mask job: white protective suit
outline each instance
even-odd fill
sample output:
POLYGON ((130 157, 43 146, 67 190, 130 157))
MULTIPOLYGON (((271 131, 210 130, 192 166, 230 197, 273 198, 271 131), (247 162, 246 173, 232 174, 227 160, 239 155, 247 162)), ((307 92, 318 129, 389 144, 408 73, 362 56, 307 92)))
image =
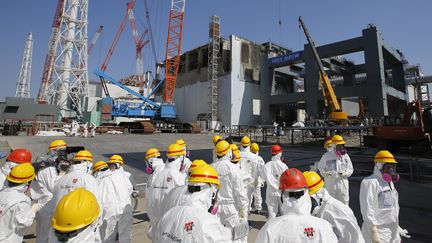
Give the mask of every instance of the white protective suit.
POLYGON ((83 137, 87 138, 88 136, 88 123, 84 123, 83 128, 83 137))
POLYGON ((9 173, 13 167, 14 167, 19 164, 10 161, 6 161, 5 165, 0 169, 0 190, 4 189, 3 188, 7 187, 7 182, 6 178, 9 173))
POLYGON ((153 242, 164 243, 178 242, 193 243, 197 242, 210 243, 216 242, 221 243, 231 242, 231 232, 221 224, 220 220, 214 215, 207 212, 211 205, 211 194, 214 193, 214 187, 198 192, 192 193, 190 204, 187 206, 177 206, 171 209, 166 213, 162 217, 155 228, 153 238, 153 242))
POLYGON ((360 188, 360 207, 364 222, 362 228, 363 235, 366 242, 372 242, 373 236, 371 230, 371 226, 376 226, 379 235, 380 243, 397 243, 402 242, 399 233, 399 212, 398 193, 392 182, 388 183, 384 181, 379 167, 383 165, 376 163, 373 174, 363 179, 360 188))
MULTIPOLYGON (((98 243, 102 242, 100 238, 100 236, 99 229, 97 223, 97 219, 95 222, 90 225, 81 232, 76 236, 68 240, 67 243, 81 243, 85 242, 98 243)), ((54 230, 55 229, 51 229, 48 236, 48 243, 64 243, 60 241, 59 241, 55 235, 54 230)))
POLYGON ((166 162, 165 167, 160 172, 154 173, 148 182, 147 181, 146 196, 148 198, 146 202, 147 210, 147 214, 150 220, 149 236, 151 234, 152 229, 160 218, 165 212, 161 212, 161 208, 164 197, 173 189, 177 187, 181 186, 185 184, 185 175, 180 172, 181 157, 177 157, 174 161, 170 162, 166 162))
POLYGON ((240 155, 241 159, 240 162, 240 166, 241 170, 245 172, 250 179, 249 183, 245 185, 246 187, 247 194, 249 203, 248 210, 250 213, 251 209, 252 199, 252 195, 254 191, 257 187, 259 182, 259 176, 260 170, 259 172, 260 167, 258 159, 259 159, 256 155, 251 152, 250 151, 250 147, 245 147, 241 146, 241 150, 240 155))
POLYGON ((31 201, 29 197, 24 194, 27 189, 27 185, 22 184, 18 186, 5 188, 4 190, 0 191, 0 242, 5 243, 18 243, 23 242, 24 229, 31 226, 35 217, 35 215, 31 209, 31 201))
POLYGON ((91 137, 95 137, 96 133, 96 125, 93 123, 92 122, 90 127, 91 131, 91 137))
POLYGON ((188 192, 188 185, 184 185, 175 188, 170 191, 164 198, 162 202, 161 208, 161 212, 167 212, 172 208, 176 207, 177 206, 181 206, 185 205, 186 201, 188 201, 189 197, 190 197, 191 193, 188 192))
POLYGON ((320 202, 320 206, 314 210, 313 215, 314 216, 324 219, 332 225, 334 233, 336 234, 339 243, 365 243, 362 233, 353 212, 349 207, 338 200, 334 198, 329 194, 325 188, 322 188, 313 195, 311 196, 320 202))
POLYGON ((267 184, 266 195, 266 203, 268 207, 268 211, 269 215, 268 218, 271 219, 276 217, 278 213, 280 205, 280 199, 281 193, 280 195, 279 185, 280 177, 284 171, 288 169, 287 165, 281 161, 281 153, 272 156, 271 161, 267 162, 261 171, 260 175, 267 184))
POLYGON ((321 158, 318 164, 318 168, 320 173, 324 178, 325 183, 325 187, 330 194, 332 196, 348 206, 349 204, 349 183, 348 178, 352 175, 353 171, 353 167, 352 163, 348 154, 345 154, 339 157, 333 150, 325 153, 321 158))
POLYGON ((271 219, 267 222, 259 232, 255 242, 258 243, 287 243, 310 242, 334 243, 338 242, 336 236, 333 232, 331 225, 327 221, 310 215, 311 204, 310 197, 306 189, 304 195, 298 199, 292 198, 286 198, 282 204, 281 208, 284 215, 282 216, 271 219))
MULTIPOLYGON (((231 156, 231 150, 229 153, 212 164, 213 168, 217 171, 221 187, 218 194, 218 199, 219 207, 218 216, 225 227, 232 229, 242 221, 247 219, 247 212, 249 204, 246 191, 242 180, 243 180, 239 166, 230 162, 231 156)), ((246 242, 246 239, 243 239, 238 242, 246 242)))
POLYGON ((122 173, 120 174, 123 174, 124 178, 129 181, 131 186, 132 186, 132 190, 135 190, 136 186, 135 180, 133 175, 129 172, 124 170, 123 166, 121 165, 120 164, 117 171, 122 173))
POLYGON ((30 194, 32 198, 36 202, 39 207, 38 211, 36 214, 36 243, 46 243, 48 240, 48 235, 51 228, 51 213, 52 209, 49 207, 53 207, 51 200, 52 200, 55 186, 59 177, 57 170, 54 166, 50 166, 42 169, 37 172, 35 179, 31 182, 30 194))
POLYGON ((100 200, 103 214, 101 218, 104 222, 100 227, 101 238, 103 242, 115 242, 117 232, 119 236, 119 242, 131 242, 132 212, 131 198, 130 197, 132 190, 130 184, 119 171, 105 170, 107 171, 102 171, 97 175, 97 179, 100 195, 100 200))
MULTIPOLYGON (((54 214, 55 208, 58 203, 64 195, 78 188, 82 187, 89 191, 93 193, 100 204, 100 195, 98 185, 96 179, 92 176, 89 173, 92 164, 89 160, 89 162, 82 162, 79 164, 75 164, 71 165, 70 170, 68 173, 58 179, 54 189, 52 204, 51 208, 52 212, 52 216, 54 214)), ((101 216, 104 210, 101 207, 101 216)))
MULTIPOLYGON (((260 175, 260 171, 264 168, 265 164, 265 162, 261 156, 260 157, 258 153, 254 155, 257 157, 256 160, 258 163, 258 179, 257 184, 252 193, 254 206, 255 210, 261 211, 262 209, 262 202, 261 189, 264 185, 264 181, 265 182, 261 176, 260 175)), ((251 202, 249 203, 252 203, 252 199, 251 202)))

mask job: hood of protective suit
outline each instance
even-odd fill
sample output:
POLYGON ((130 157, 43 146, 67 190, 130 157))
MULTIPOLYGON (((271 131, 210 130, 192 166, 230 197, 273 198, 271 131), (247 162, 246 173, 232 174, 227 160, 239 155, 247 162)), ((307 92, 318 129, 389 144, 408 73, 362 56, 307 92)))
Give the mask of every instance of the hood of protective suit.
POLYGON ((70 170, 71 171, 82 171, 84 173, 91 173, 92 171, 92 163, 89 161, 83 161, 79 164, 75 164, 71 165, 70 170))
POLYGON ((212 196, 216 193, 217 189, 212 186, 212 187, 204 189, 204 190, 197 192, 192 193, 188 199, 187 202, 189 202, 185 205, 189 205, 198 207, 202 208, 207 211, 210 207, 212 204, 212 196))
POLYGON ((241 146, 240 145, 240 149, 241 151, 250 152, 250 146, 245 147, 241 146))
POLYGON ((383 175, 381 171, 383 167, 384 163, 375 163, 374 171, 373 174, 379 178, 381 180, 385 182, 384 178, 383 180, 383 175))
POLYGON ((215 161, 229 160, 230 162, 233 157, 233 155, 232 150, 229 150, 223 157, 215 159, 217 160, 215 161))
POLYGON ((184 168, 181 167, 185 167, 184 159, 184 155, 179 155, 181 156, 175 156, 167 159, 166 166, 168 168, 173 168, 180 171, 183 171, 184 168))
POLYGON ((109 169, 108 169, 104 171, 100 171, 100 170, 94 173, 94 177, 97 179, 103 178, 104 177, 114 172, 109 169))
POLYGON ((310 215, 311 209, 311 200, 307 190, 306 188, 303 196, 298 199, 289 197, 290 198, 284 198, 281 207, 282 212, 285 216, 287 214, 306 215, 310 215))
POLYGON ((163 166, 164 164, 163 160, 161 158, 153 157, 151 158, 149 158, 148 161, 153 169, 155 169, 160 166, 163 166))
POLYGON ((277 160, 281 161, 282 155, 282 153, 278 153, 278 154, 272 156, 271 159, 273 161, 279 161, 277 160))
POLYGON ((1 168, 1 172, 2 171, 4 175, 8 175, 12 168, 13 168, 18 165, 17 163, 9 161, 7 161, 3 167, 1 168))

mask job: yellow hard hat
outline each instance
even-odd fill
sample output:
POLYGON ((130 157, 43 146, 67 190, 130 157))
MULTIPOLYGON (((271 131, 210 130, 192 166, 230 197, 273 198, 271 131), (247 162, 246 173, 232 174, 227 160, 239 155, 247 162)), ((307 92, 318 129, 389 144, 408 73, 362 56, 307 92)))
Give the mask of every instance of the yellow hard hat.
POLYGON ((102 161, 99 161, 93 164, 93 173, 104 168, 108 167, 108 164, 106 162, 102 161))
POLYGON ((331 146, 332 144, 332 140, 330 139, 328 140, 326 140, 324 144, 324 148, 327 148, 331 146))
POLYGON ((54 141, 50 143, 49 147, 49 151, 50 150, 65 149, 67 147, 67 143, 63 140, 54 140, 54 141))
POLYGON ((377 152, 375 156, 374 161, 376 163, 398 163, 395 159, 393 155, 387 150, 382 150, 378 152, 377 152))
POLYGON ((231 161, 234 162, 239 162, 241 158, 240 153, 240 151, 237 145, 235 144, 231 144, 231 148, 233 155, 233 157, 231 161))
POLYGON ((215 145, 220 141, 222 140, 222 137, 219 135, 215 135, 212 140, 215 145))
POLYGON ((119 154, 115 154, 110 157, 108 162, 106 163, 110 164, 115 163, 124 164, 124 160, 123 160, 122 156, 118 155, 119 154))
POLYGON ((230 145, 227 141, 223 140, 219 142, 216 145, 216 152, 217 156, 221 157, 228 153, 231 147, 230 145))
POLYGON ((148 159, 152 158, 153 157, 161 156, 160 151, 158 149, 154 148, 151 148, 147 150, 146 153, 145 158, 148 159))
POLYGON ((173 144, 169 145, 169 146, 167 150, 167 155, 168 157, 172 157, 177 156, 184 155, 186 154, 182 147, 183 146, 181 146, 177 144, 173 144))
POLYGON ((307 171, 303 172, 304 175, 305 176, 309 191, 309 194, 312 195, 316 193, 319 190, 324 187, 324 182, 322 179, 316 172, 312 171, 307 171))
POLYGON ((53 217, 52 218, 51 223, 53 228, 61 232, 69 232, 84 228, 94 222, 98 217, 100 213, 100 207, 97 201, 95 196, 89 191, 83 188, 78 188, 73 191, 65 195, 58 203, 53 217))
POLYGON ((31 163, 24 163, 16 166, 12 168, 12 169, 7 176, 7 180, 14 183, 25 183, 33 180, 35 176, 35 172, 34 168, 31 163))
POLYGON ((334 135, 332 138, 332 143, 337 145, 341 145, 345 144, 345 142, 342 136, 338 135, 334 135))
POLYGON ((259 152, 259 145, 256 143, 252 143, 250 147, 251 151, 251 152, 255 153, 259 152))
POLYGON ((73 160, 76 161, 89 161, 93 162, 93 155, 88 151, 86 150, 82 150, 80 151, 74 156, 73 160))
POLYGON ((186 146, 186 144, 184 140, 182 139, 178 139, 178 141, 177 139, 175 143, 181 146, 182 147, 186 146))
POLYGON ((193 172, 191 171, 197 167, 204 165, 208 165, 207 164, 204 160, 194 160, 191 164, 189 168, 189 172, 193 172))
POLYGON ((243 136, 241 140, 241 145, 244 147, 250 146, 251 142, 250 138, 247 136, 243 136))
POLYGON ((208 165, 203 165, 197 167, 191 171, 191 174, 188 180, 188 183, 208 183, 216 185, 220 188, 220 184, 218 178, 218 174, 217 172, 212 166, 208 165))

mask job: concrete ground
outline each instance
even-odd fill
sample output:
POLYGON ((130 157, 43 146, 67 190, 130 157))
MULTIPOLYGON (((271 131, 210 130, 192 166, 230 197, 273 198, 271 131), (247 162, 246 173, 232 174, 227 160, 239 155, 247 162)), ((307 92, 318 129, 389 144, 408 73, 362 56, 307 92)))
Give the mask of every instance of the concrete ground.
MULTIPOLYGON (((62 137, 71 146, 84 146, 93 153, 96 160, 106 160, 113 154, 120 154, 124 157, 126 164, 125 169, 133 174, 137 183, 145 183, 148 177, 143 171, 145 167, 143 160, 145 151, 152 147, 159 148, 163 154, 170 143, 174 143, 176 139, 182 138, 186 141, 191 152, 191 159, 203 159, 207 162, 211 162, 213 145, 211 139, 213 135, 207 134, 160 134, 158 135, 102 135, 95 138, 62 137)), ((430 229, 432 214, 432 204, 430 203, 432 188, 432 182, 413 182, 404 177, 396 185, 400 196, 399 200, 401 209, 400 216, 400 225, 408 230, 413 238, 402 242, 432 242, 432 233, 430 229)), ((369 171, 374 167, 370 157, 377 151, 370 149, 349 149, 349 153, 354 165, 355 172, 350 179, 350 206, 355 213, 361 226, 362 221, 359 206, 359 187, 362 178, 370 173, 369 171)), ((319 160, 323 152, 322 147, 317 147, 296 145, 284 148, 284 155, 287 159, 288 166, 298 168, 303 171, 307 170, 311 164, 319 160)), ((6 144, 13 148, 29 148, 35 157, 45 153, 50 142, 57 138, 51 137, 0 137, 0 151, 6 150, 6 144)), ((139 198, 137 211, 134 215, 133 228, 133 242, 150 242, 146 236, 148 222, 143 198, 139 198)), ((259 229, 263 226, 266 220, 265 216, 252 214, 249 219, 252 228, 250 232, 248 242, 254 242, 259 229)), ((260 153, 267 162, 270 158, 269 151, 271 145, 262 145, 260 153)), ((34 242, 34 226, 27 231, 26 242, 34 242)), ((265 192, 265 188, 263 188, 263 196, 265 192)))

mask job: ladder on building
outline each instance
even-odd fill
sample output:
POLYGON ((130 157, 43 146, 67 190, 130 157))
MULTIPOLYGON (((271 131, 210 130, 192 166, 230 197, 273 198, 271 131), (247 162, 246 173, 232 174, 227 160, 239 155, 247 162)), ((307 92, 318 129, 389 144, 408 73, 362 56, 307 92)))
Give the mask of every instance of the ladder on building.
POLYGON ((218 73, 219 63, 220 41, 220 17, 215 15, 210 17, 209 32, 208 60, 208 78, 210 83, 209 88, 209 130, 213 130, 216 128, 218 117, 218 73))

